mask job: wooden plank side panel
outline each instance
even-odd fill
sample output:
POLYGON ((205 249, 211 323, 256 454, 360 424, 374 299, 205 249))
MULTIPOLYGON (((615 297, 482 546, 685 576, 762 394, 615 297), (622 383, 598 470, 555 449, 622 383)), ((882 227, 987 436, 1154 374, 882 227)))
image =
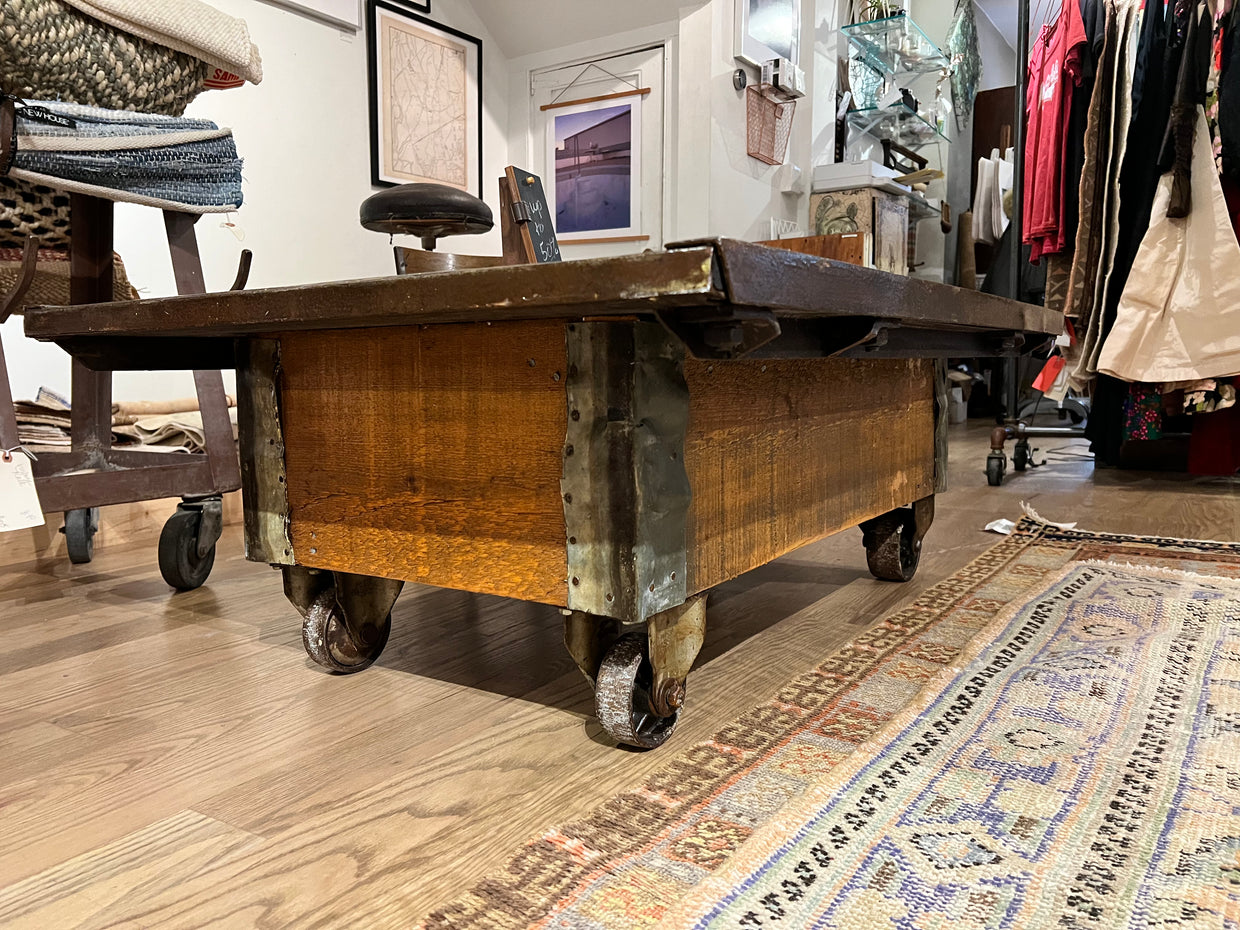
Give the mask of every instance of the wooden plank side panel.
POLYGON ((298 562, 311 567, 355 572, 561 605, 566 601, 565 529, 559 486, 566 421, 565 392, 566 354, 563 323, 468 324, 288 334, 282 338, 283 404, 292 539, 298 562))
POLYGON ((933 362, 921 360, 822 360, 685 361, 691 400, 690 427, 684 458, 693 492, 688 531, 688 575, 690 592, 705 590, 805 544, 934 492, 933 362))

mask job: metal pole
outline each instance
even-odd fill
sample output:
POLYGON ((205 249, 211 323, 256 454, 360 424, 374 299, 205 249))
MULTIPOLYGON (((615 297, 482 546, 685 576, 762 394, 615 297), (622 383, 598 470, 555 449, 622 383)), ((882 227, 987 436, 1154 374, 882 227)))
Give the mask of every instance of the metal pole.
MULTIPOLYGON (((1017 31, 1015 101, 1013 131, 1014 155, 1014 177, 1012 215, 1010 225, 1011 242, 1009 279, 1012 287, 1011 298, 1019 300, 1022 292, 1023 252, 1023 218, 1026 102, 1029 50, 1029 0, 1019 0, 1018 30, 1017 31)), ((1016 421, 1019 411, 1018 359, 1014 357, 1007 360, 1006 371, 1007 378, 1006 419, 1016 421)))
POLYGON ((1023 220, 1026 103, 1029 50, 1029 0, 1020 0, 1019 5, 1016 57, 1015 107, 1013 129, 1014 161, 1013 210, 1011 220, 1012 240, 1013 246, 1010 256, 1010 267, 1013 290, 1012 299, 1020 299, 1023 258, 1022 250, 1023 220))

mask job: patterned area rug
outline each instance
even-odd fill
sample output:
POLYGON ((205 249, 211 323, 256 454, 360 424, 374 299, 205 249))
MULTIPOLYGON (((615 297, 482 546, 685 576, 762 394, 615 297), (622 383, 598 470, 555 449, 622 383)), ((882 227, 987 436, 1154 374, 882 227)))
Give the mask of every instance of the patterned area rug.
POLYGON ((1240 544, 1129 537, 1067 530, 1024 520, 1013 535, 708 740, 683 752, 639 788, 613 799, 584 821, 561 826, 528 843, 501 872, 423 920, 424 928, 558 928, 883 926, 1068 927, 1153 926, 1172 919, 1215 928, 1240 924, 1240 544))

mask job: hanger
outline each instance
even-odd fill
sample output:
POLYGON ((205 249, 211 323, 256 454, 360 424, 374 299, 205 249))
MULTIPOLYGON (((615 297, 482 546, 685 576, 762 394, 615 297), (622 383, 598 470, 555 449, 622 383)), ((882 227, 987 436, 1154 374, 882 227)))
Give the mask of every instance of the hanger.
POLYGON ((594 62, 585 65, 579 73, 555 96, 551 102, 540 107, 541 111, 583 103, 634 95, 643 95, 651 93, 651 87, 640 88, 636 82, 612 73, 594 62), (615 80, 631 86, 633 90, 598 96, 568 100, 562 100, 565 94, 580 81, 592 68, 615 80))

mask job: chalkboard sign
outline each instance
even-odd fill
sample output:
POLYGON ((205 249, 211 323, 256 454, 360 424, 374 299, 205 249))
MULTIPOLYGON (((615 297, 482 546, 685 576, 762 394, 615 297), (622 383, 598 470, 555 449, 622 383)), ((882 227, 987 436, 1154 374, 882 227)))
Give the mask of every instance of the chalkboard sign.
POLYGON ((506 170, 513 205, 518 205, 514 211, 514 220, 520 226, 529 257, 534 262, 542 263, 562 261, 555 232, 552 211, 548 205, 541 179, 532 173, 509 165, 506 170))

